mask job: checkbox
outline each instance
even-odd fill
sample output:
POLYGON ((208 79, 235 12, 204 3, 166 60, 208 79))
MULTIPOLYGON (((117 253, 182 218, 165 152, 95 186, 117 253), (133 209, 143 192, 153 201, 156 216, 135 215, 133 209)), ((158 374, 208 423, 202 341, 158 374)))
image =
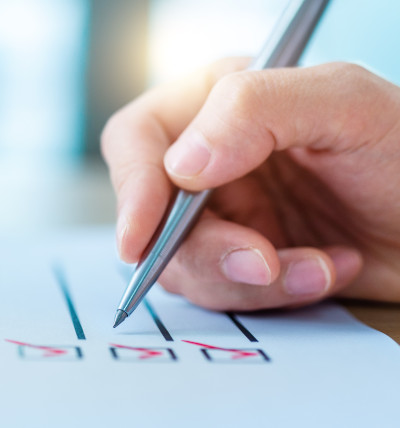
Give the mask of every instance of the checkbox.
POLYGON ((54 346, 30 345, 18 345, 18 354, 21 358, 26 360, 43 361, 55 361, 59 362, 79 360, 83 358, 82 352, 79 347, 71 346, 60 346, 62 347, 54 346))
POLYGON ((214 345, 190 341, 188 340, 181 340, 188 344, 200 347, 203 355, 209 362, 234 363, 240 364, 266 363, 271 361, 268 355, 261 349, 249 349, 227 348, 214 345))
POLYGON ((259 349, 200 349, 205 358, 210 362, 222 363, 239 364, 249 364, 266 363, 270 362, 270 358, 268 356, 263 350, 259 349))
POLYGON ((168 348, 154 347, 134 347, 123 345, 117 345, 113 344, 110 348, 110 351, 114 359, 121 361, 134 362, 145 363, 149 362, 150 363, 155 362, 153 363, 173 362, 177 361, 177 357, 175 353, 172 349, 168 348))

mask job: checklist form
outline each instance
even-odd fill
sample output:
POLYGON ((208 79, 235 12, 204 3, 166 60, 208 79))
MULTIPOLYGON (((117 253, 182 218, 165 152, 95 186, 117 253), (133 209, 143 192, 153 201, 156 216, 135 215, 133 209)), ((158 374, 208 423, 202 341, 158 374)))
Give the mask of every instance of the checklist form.
POLYGON ((397 408, 400 379, 400 348, 393 340, 354 319, 345 309, 331 302, 289 311, 264 311, 251 313, 215 312, 196 307, 182 297, 169 294, 156 284, 136 311, 117 329, 112 329, 114 313, 133 268, 120 262, 116 253, 112 231, 106 228, 74 231, 28 243, 1 242, 0 297, 0 426, 17 428, 78 427, 111 427, 128 420, 137 427, 247 427, 252 426, 295 427, 398 427, 397 408))

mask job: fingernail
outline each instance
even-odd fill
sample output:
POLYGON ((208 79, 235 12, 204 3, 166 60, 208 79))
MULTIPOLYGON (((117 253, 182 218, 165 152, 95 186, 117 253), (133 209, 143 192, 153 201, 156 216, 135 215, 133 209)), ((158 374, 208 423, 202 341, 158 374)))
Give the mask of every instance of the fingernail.
POLYGON ((120 216, 118 219, 116 228, 117 244, 118 250, 120 254, 122 251, 123 242, 128 232, 129 227, 129 223, 127 221, 125 216, 120 216))
POLYGON ((231 281, 256 285, 268 285, 271 281, 271 271, 261 252, 257 249, 251 248, 243 249, 234 250, 225 255, 222 261, 222 269, 225 276, 231 281))
POLYGON ((193 132, 177 140, 177 142, 170 147, 165 156, 165 164, 166 168, 171 174, 182 177, 192 177, 201 173, 207 165, 210 159, 211 155, 206 142, 201 134, 193 132))
POLYGON ((323 293, 329 286, 331 279, 328 267, 322 259, 318 258, 310 258, 290 263, 284 279, 284 286, 287 293, 291 295, 314 295, 323 293))

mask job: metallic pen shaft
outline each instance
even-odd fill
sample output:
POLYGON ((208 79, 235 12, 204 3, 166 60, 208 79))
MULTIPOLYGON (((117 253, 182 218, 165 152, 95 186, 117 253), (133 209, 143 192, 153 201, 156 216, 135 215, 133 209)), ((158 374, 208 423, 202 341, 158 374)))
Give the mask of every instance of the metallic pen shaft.
POLYGON ((252 62, 247 70, 259 70, 267 68, 274 68, 295 66, 296 65, 320 18, 330 0, 292 0, 285 9, 258 56, 252 62))
POLYGON ((177 194, 171 210, 164 219, 146 249, 125 292, 118 309, 125 311, 129 316, 141 301, 149 289, 156 281, 190 230, 200 214, 211 192, 210 190, 199 192, 189 192, 181 189, 177 194))
MULTIPOLYGON (((197 193, 180 190, 172 207, 157 230, 141 259, 119 305, 114 326, 119 325, 125 318, 131 314, 160 275, 194 224, 201 212, 211 191, 209 190, 197 193)), ((285 10, 267 42, 259 54, 249 66, 248 70, 260 70, 266 68, 292 66, 296 64, 329 0, 292 0, 285 10)))

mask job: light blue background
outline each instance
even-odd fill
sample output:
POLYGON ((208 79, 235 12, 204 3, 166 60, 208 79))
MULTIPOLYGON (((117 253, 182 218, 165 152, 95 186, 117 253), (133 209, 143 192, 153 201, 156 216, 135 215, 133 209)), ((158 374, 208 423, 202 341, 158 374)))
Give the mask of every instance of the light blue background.
POLYGON ((396 0, 331 0, 325 13, 300 61, 300 65, 314 65, 334 61, 347 61, 362 65, 396 84, 400 84, 400 1, 396 0))

